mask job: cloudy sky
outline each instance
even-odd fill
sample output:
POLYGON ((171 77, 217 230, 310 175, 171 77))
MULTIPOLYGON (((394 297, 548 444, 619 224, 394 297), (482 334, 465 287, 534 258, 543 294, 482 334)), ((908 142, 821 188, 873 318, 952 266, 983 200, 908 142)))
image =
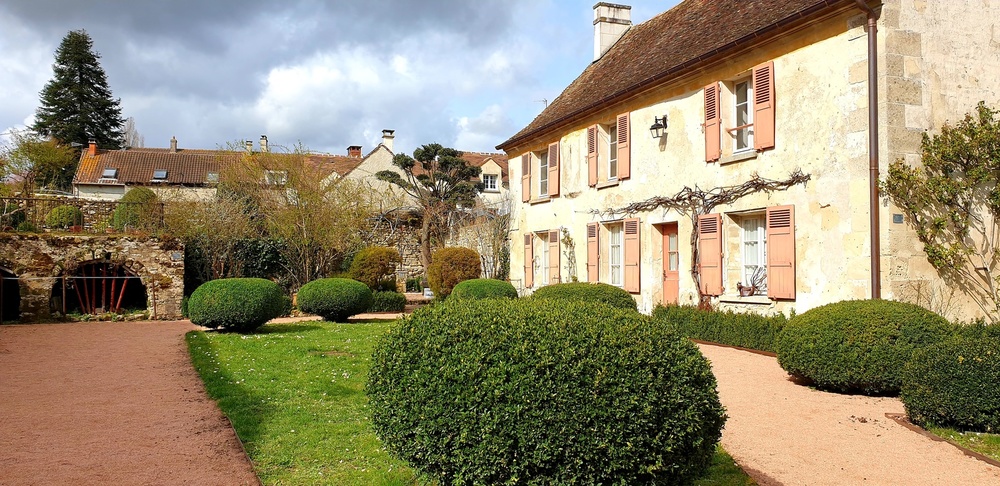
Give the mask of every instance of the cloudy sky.
MULTIPOLYGON (((166 147, 174 135, 182 148, 213 148, 267 134, 271 143, 290 147, 299 141, 310 150, 340 154, 350 145, 361 145, 366 153, 381 140, 381 129, 396 129, 395 149, 409 153, 419 144, 435 142, 467 151, 489 151, 527 124, 593 60, 593 0, 88 0, 4 0, 0 5, 0 93, 0 133, 30 125, 39 102, 39 92, 52 75, 53 53, 68 30, 85 29, 91 36, 114 95, 120 98, 124 117, 133 117, 147 147, 166 147)), ((631 0, 633 23, 640 23, 673 6, 678 0, 631 0)))

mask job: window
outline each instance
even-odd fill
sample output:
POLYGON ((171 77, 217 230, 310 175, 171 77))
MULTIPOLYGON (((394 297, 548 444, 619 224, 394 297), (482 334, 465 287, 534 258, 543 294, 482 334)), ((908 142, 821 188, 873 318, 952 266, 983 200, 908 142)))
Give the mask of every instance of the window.
POLYGON ((622 224, 609 225, 609 262, 610 284, 617 286, 623 286, 622 266, 623 260, 622 231, 622 224))
POLYGON ((538 165, 539 169, 539 196, 541 197, 548 196, 549 193, 548 182, 549 169, 548 164, 548 155, 547 150, 536 154, 539 161, 538 165))
POLYGON ((757 294, 766 294, 766 241, 763 215, 749 217, 744 217, 741 222, 741 258, 742 262, 741 283, 745 286, 755 285, 757 294))
POLYGON ((167 174, 168 174, 167 170, 157 169, 158 170, 154 170, 152 180, 155 181, 165 181, 167 178, 167 174))
POLYGON ((114 168, 105 168, 102 173, 102 178, 116 179, 117 177, 118 169, 114 168))
POLYGON ((738 152, 748 150, 753 148, 753 134, 752 127, 753 123, 751 106, 752 90, 751 80, 749 78, 735 83, 733 96, 734 100, 734 108, 733 127, 729 130, 734 139, 733 151, 738 152))
POLYGON ((629 179, 631 169, 630 160, 631 156, 630 145, 630 113, 625 113, 617 116, 611 124, 595 124, 587 128, 586 137, 588 176, 588 186, 601 188, 617 185, 618 181, 629 179))
POLYGON ((609 149, 607 159, 609 162, 607 176, 608 180, 616 180, 618 176, 618 145, 617 124, 610 124, 607 129, 608 139, 608 145, 609 149))
POLYGON ((711 83, 704 88, 704 126, 706 162, 720 161, 729 162, 754 158, 752 153, 775 148, 775 95, 774 62, 767 62, 754 67, 746 76, 728 81, 711 83))
POLYGON ((217 172, 208 172, 206 176, 206 182, 211 183, 215 183, 219 182, 219 173, 217 172))
POLYGON ((269 185, 283 185, 287 183, 287 177, 288 175, 286 171, 267 170, 264 175, 264 182, 269 185))
POLYGON ((537 233, 535 240, 538 242, 538 252, 534 266, 535 276, 534 280, 542 285, 549 285, 549 271, 550 261, 548 236, 548 232, 537 233))
POLYGON ((495 174, 483 174, 484 191, 498 191, 498 176, 495 174))

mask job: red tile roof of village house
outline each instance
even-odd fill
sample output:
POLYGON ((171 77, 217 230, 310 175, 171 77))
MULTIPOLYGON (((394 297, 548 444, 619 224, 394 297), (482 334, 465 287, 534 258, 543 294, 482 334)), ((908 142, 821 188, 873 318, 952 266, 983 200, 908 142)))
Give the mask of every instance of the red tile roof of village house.
POLYGON ((829 7, 855 4, 850 0, 687 0, 643 23, 631 27, 603 57, 591 64, 529 124, 496 148, 502 150, 531 137, 556 128, 563 124, 646 88, 663 82, 702 61, 751 42, 758 37, 793 22, 807 18, 829 7))
POLYGON ((462 159, 466 160, 471 166, 482 167, 487 161, 492 159, 501 169, 502 182, 508 182, 508 159, 506 153, 491 153, 469 152, 463 152, 462 159))

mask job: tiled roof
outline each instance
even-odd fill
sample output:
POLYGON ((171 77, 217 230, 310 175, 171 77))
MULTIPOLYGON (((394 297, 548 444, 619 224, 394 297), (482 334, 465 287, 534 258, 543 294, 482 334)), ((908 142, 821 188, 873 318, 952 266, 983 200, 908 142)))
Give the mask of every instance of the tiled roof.
POLYGON ((638 91, 663 82, 702 61, 752 42, 756 37, 793 22, 806 18, 829 7, 855 3, 850 0, 686 0, 675 7, 643 23, 631 27, 616 44, 600 59, 593 63, 528 125, 497 148, 502 150, 530 137, 555 128, 562 124, 638 91))
POLYGON ((471 166, 482 167, 488 160, 492 160, 501 168, 502 182, 508 182, 508 164, 507 155, 503 153, 490 153, 468 152, 463 152, 462 159, 466 160, 471 166))

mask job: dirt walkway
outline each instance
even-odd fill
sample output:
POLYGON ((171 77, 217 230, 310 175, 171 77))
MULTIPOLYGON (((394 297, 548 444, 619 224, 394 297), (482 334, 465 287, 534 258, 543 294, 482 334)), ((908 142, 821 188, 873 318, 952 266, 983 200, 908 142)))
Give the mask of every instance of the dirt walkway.
POLYGON ((190 362, 182 335, 193 327, 188 321, 136 323, 88 323, 0 326, 0 484, 32 485, 67 484, 189 484, 220 485, 259 484, 227 420, 208 397, 190 362))
POLYGON ((773 480, 761 484, 821 485, 869 484, 874 485, 1000 485, 1000 469, 966 456, 950 444, 933 441, 885 417, 885 413, 904 413, 904 407, 898 399, 840 395, 818 391, 792 383, 774 358, 718 346, 700 345, 701 350, 712 363, 719 385, 719 393, 729 416, 722 439, 723 446, 743 466, 763 473, 773 480))

